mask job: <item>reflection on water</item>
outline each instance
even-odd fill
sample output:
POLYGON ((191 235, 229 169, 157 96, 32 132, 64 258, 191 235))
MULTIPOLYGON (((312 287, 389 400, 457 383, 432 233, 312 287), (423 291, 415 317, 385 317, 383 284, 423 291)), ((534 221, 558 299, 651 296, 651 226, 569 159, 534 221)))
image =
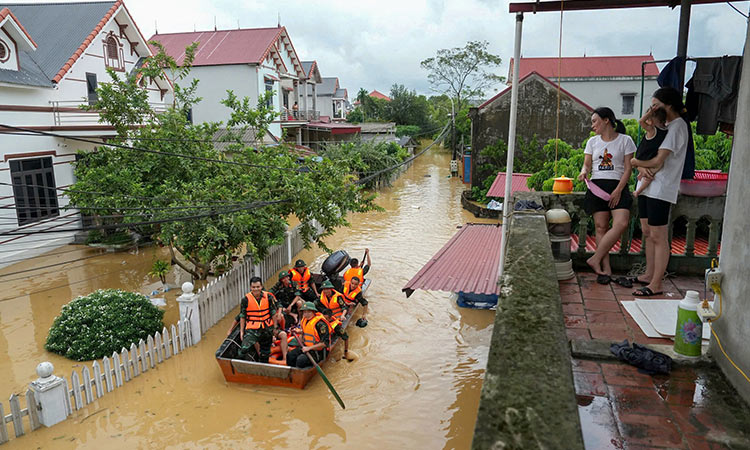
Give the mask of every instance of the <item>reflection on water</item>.
MULTIPOLYGON (((12 441, 9 447, 96 448, 109 445, 149 448, 231 448, 241 445, 253 448, 375 448, 466 448, 470 445, 495 312, 458 309, 448 293, 417 291, 407 300, 400 289, 464 223, 479 221, 460 208, 461 181, 449 178, 449 154, 438 148, 420 156, 393 186, 380 192, 378 202, 386 211, 350 216, 352 228, 341 230, 327 240, 328 247, 345 249, 358 259, 368 246, 372 255, 369 326, 350 329, 350 348, 360 356, 354 363, 340 359, 340 348, 324 370, 347 405, 346 411, 340 409, 321 380, 315 377, 304 391, 226 383, 213 356, 232 320, 232 313, 211 329, 195 347, 139 377, 78 412, 73 419, 12 441)), ((37 285, 0 286, 0 296, 13 297, 0 303, 0 350, 8 348, 0 357, 0 378, 12 380, 12 388, 19 392, 34 378, 34 366, 46 358, 62 369, 56 373, 68 375, 73 363, 46 353, 41 347, 54 316, 69 298, 103 287, 144 286, 152 282, 146 275, 154 258, 165 256, 163 250, 151 248, 134 255, 118 254, 93 259, 90 265, 40 277, 37 285)), ((299 255, 317 269, 327 255, 316 247, 299 255)), ((174 294, 168 303, 168 323, 175 320, 174 294)))

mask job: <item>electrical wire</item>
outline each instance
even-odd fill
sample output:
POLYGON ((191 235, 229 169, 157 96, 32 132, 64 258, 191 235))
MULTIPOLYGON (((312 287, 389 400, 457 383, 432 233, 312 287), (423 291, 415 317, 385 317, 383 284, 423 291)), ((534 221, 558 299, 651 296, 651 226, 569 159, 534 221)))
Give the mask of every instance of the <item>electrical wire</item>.
MULTIPOLYGON (((99 254, 87 256, 75 259, 57 263, 21 270, 0 275, 0 281, 3 281, 3 277, 4 278, 9 276, 14 275, 31 272, 47 268, 56 267, 58 266, 99 257, 108 253, 104 252, 99 254)), ((14 281, 12 280, 4 280, 4 281, 14 281)))
POLYGON ((743 16, 746 20, 750 20, 750 16, 744 13, 730 2, 730 1, 725 2, 733 9, 738 13, 743 16))
POLYGON ((709 326, 712 334, 716 341, 722 353, 725 357, 736 370, 750 383, 750 378, 732 359, 726 352, 723 347, 721 341, 713 328, 712 324, 713 323, 709 322, 709 326))

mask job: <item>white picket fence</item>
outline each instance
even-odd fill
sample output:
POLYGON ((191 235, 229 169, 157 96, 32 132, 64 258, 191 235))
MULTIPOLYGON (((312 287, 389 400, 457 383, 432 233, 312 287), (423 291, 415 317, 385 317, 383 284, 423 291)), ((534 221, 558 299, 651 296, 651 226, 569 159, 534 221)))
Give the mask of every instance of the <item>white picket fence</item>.
MULTIPOLYGON (((292 262, 293 257, 305 247, 300 231, 300 224, 286 233, 285 241, 281 244, 271 247, 264 260, 256 264, 249 258, 200 289, 196 295, 199 296, 198 302, 201 334, 205 333, 214 325, 240 304, 240 300, 249 290, 249 281, 252 277, 257 276, 264 280, 274 277, 280 269, 292 262)), ((318 232, 322 232, 322 228, 318 223, 312 224, 318 232)))
MULTIPOLYGON (((65 388, 68 393, 66 397, 66 410, 69 415, 100 398, 107 392, 111 392, 125 383, 192 346, 194 342, 189 322, 185 319, 170 327, 147 337, 146 342, 142 339, 137 343, 132 343, 129 350, 124 348, 119 353, 115 352, 110 357, 105 357, 100 361, 93 361, 91 368, 84 366, 80 374, 74 370, 69 380, 64 378, 65 388)), ((25 409, 21 407, 20 397, 17 393, 10 396, 10 414, 5 415, 4 406, 0 403, 0 445, 9 441, 7 424, 12 422, 15 438, 25 434, 23 419, 27 415, 31 432, 39 427, 40 423, 33 391, 29 388, 25 394, 25 409)))

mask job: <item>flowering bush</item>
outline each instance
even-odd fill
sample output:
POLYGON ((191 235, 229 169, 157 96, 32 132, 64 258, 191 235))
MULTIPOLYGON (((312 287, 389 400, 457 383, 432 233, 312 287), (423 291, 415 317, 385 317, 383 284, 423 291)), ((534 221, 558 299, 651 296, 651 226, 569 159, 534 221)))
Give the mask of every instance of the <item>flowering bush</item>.
POLYGON ((164 312, 152 304, 145 295, 113 289, 96 291, 86 296, 78 297, 62 307, 60 316, 56 317, 47 338, 45 349, 77 361, 90 360, 107 356, 131 345, 163 328, 162 320, 164 312))

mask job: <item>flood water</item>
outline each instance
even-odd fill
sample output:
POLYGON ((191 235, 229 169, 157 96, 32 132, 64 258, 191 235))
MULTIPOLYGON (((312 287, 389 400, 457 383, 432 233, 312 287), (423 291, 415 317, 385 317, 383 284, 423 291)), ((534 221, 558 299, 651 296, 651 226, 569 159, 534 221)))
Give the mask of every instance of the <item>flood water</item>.
MULTIPOLYGON (((416 291, 408 300, 400 289, 465 222, 480 222, 460 207, 461 181, 449 177, 450 154, 437 147, 423 155, 391 187, 380 191, 378 202, 386 211, 351 216, 352 228, 342 229, 326 241, 332 249, 344 249, 359 259, 367 246, 372 254, 369 325, 365 328, 350 327, 350 348, 359 358, 352 363, 340 359, 341 348, 323 369, 346 404, 347 410, 342 410, 317 376, 302 390, 226 383, 213 356, 233 319, 234 312, 209 330, 198 345, 152 369, 79 411, 65 422, 10 441, 5 448, 235 448, 242 445, 248 448, 468 448, 471 441, 492 329, 494 311, 459 309, 448 293, 416 291)), ((35 377, 34 367, 43 360, 53 361, 58 375, 70 376, 70 370, 78 364, 42 350, 47 331, 62 305, 75 296, 110 287, 148 292, 153 281, 147 274, 155 258, 169 259, 166 250, 153 247, 130 253, 115 253, 44 271, 2 276, 34 267, 27 262, 0 270, 0 396, 6 399, 13 392, 22 392, 35 377)), ((94 252, 69 246, 54 251, 67 253, 35 260, 36 265, 50 264, 61 258, 76 259, 94 252)), ((316 247, 299 254, 315 271, 327 255, 316 247)), ((176 289, 167 293, 166 325, 177 320, 176 289)), ((177 285, 185 275, 178 274, 169 279, 177 285)))

